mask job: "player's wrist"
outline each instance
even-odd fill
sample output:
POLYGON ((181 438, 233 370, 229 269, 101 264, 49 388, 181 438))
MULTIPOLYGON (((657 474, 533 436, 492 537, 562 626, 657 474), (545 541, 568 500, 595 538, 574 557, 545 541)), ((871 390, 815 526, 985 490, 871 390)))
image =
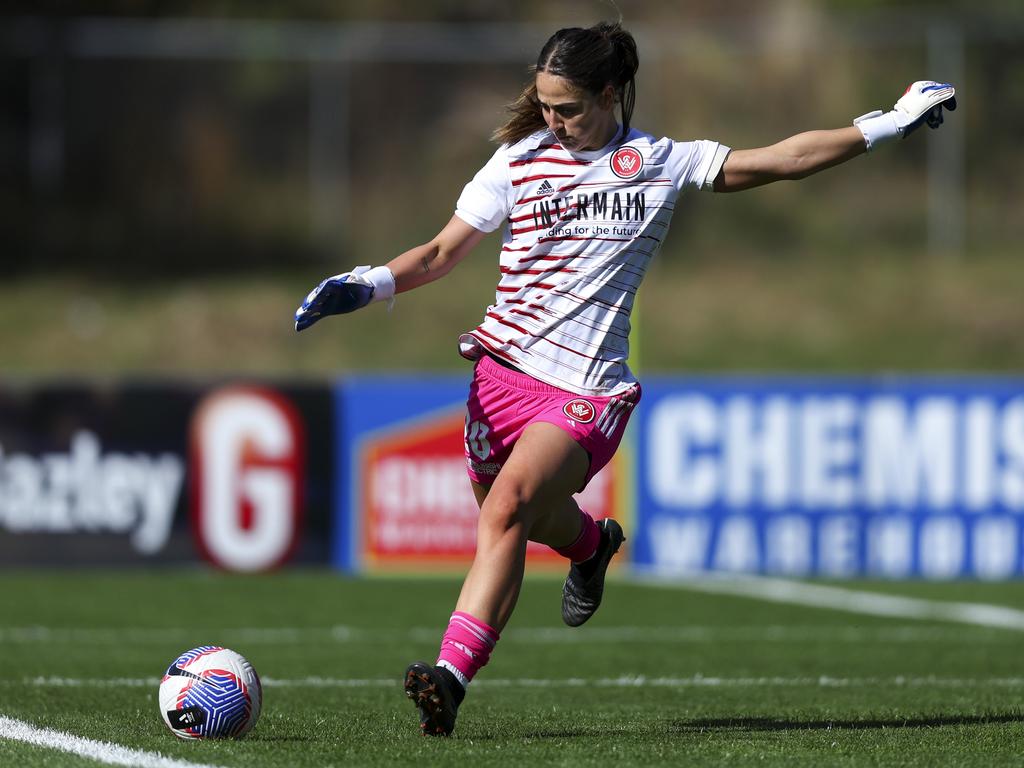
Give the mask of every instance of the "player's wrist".
POLYGON ((868 153, 877 147, 894 141, 902 137, 902 132, 895 111, 883 112, 877 110, 856 118, 853 123, 863 134, 868 153))
POLYGON ((371 302, 385 300, 389 301, 393 300, 396 288, 394 275, 387 266, 373 267, 366 266, 354 268, 353 273, 373 285, 374 290, 371 302))

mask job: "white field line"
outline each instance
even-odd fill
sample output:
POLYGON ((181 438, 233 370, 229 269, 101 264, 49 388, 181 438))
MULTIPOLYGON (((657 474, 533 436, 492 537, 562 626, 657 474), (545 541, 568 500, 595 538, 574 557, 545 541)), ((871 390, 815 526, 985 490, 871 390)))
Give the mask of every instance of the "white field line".
POLYGON ((77 736, 61 731, 38 727, 16 719, 0 715, 0 740, 12 740, 69 753, 109 765, 128 766, 135 768, 217 768, 209 765, 169 758, 158 753, 129 748, 108 742, 98 741, 77 736))
POLYGON ((773 602, 794 604, 861 614, 898 618, 953 622, 1009 630, 1024 631, 1024 611, 1008 607, 976 603, 940 601, 870 592, 767 577, 725 576, 707 574, 695 579, 681 580, 677 578, 654 574, 647 577, 635 577, 632 581, 643 585, 752 598, 773 602))
MULTIPOLYGON (((473 687, 532 688, 648 688, 683 688, 687 687, 710 688, 818 687, 823 688, 862 687, 905 687, 968 688, 983 687, 1024 688, 1024 677, 966 678, 951 678, 932 676, 856 677, 839 677, 826 675, 786 677, 717 677, 698 674, 688 677, 621 676, 617 677, 545 679, 523 678, 482 678, 474 681, 473 687)), ((274 688, 398 688, 401 682, 396 678, 350 678, 307 677, 295 679, 262 678, 263 687, 274 688)), ((0 685, 27 685, 33 687, 104 687, 119 688, 158 687, 160 678, 87 678, 35 677, 17 681, 0 681, 0 685)))
MULTIPOLYGON (((1019 637, 984 626, 959 628, 916 624, 879 626, 769 625, 600 626, 577 630, 561 627, 508 627, 502 635, 503 644, 539 645, 716 643, 756 641, 762 643, 824 642, 860 644, 871 642, 891 643, 938 643, 1019 642, 1019 637)), ((0 645, 41 644, 107 645, 112 644, 213 644, 251 646, 308 644, 312 642, 346 644, 418 643, 439 641, 443 628, 420 627, 391 630, 357 628, 344 626, 212 629, 179 627, 162 629, 58 628, 40 626, 0 627, 0 645)), ((676 586, 690 588, 689 584, 676 586)))

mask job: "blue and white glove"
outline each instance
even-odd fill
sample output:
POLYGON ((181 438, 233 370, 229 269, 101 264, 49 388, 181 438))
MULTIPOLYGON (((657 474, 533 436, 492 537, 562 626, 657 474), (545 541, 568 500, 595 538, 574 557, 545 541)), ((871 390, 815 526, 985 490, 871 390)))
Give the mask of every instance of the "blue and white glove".
POLYGON ((943 123, 943 108, 952 111, 956 109, 955 89, 951 84, 928 81, 917 81, 910 85, 891 111, 884 113, 876 111, 858 117, 853 122, 863 133, 868 151, 882 144, 905 137, 925 123, 933 130, 943 123))
POLYGON ((295 330, 301 331, 309 327, 323 317, 330 315, 348 313, 359 309, 374 301, 387 300, 390 308, 395 292, 395 279, 388 267, 378 267, 360 266, 351 271, 330 277, 324 280, 309 293, 295 314, 295 330))

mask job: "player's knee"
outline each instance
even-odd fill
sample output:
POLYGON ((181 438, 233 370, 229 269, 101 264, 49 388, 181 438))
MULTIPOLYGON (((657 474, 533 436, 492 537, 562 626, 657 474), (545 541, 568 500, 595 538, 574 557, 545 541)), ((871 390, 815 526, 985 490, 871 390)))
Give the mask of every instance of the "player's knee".
POLYGON ((501 532, 519 528, 528 531, 532 520, 532 500, 526 489, 521 484, 514 482, 496 483, 489 493, 481 509, 480 524, 495 532, 501 532))

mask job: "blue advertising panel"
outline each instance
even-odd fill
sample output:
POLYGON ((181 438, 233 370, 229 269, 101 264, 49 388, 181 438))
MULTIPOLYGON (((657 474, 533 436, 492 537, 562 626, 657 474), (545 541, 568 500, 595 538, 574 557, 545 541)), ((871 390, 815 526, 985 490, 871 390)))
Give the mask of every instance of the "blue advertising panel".
POLYGON ((638 414, 638 529, 633 539, 634 568, 668 574, 713 570, 791 575, 1000 579, 1024 576, 1024 380, 1003 378, 866 378, 726 377, 674 379, 646 378, 644 398, 638 414))
POLYGON ((334 504, 333 560, 336 566, 347 571, 361 571, 380 548, 405 552, 409 542, 395 539, 419 535, 419 541, 430 534, 431 511, 444 510, 451 516, 470 505, 475 516, 475 504, 465 471, 461 437, 470 376, 429 376, 393 375, 389 376, 354 376, 338 382, 335 392, 336 482, 334 504), (365 513, 374 499, 374 508, 382 513, 380 535, 368 536, 374 522, 365 513))

